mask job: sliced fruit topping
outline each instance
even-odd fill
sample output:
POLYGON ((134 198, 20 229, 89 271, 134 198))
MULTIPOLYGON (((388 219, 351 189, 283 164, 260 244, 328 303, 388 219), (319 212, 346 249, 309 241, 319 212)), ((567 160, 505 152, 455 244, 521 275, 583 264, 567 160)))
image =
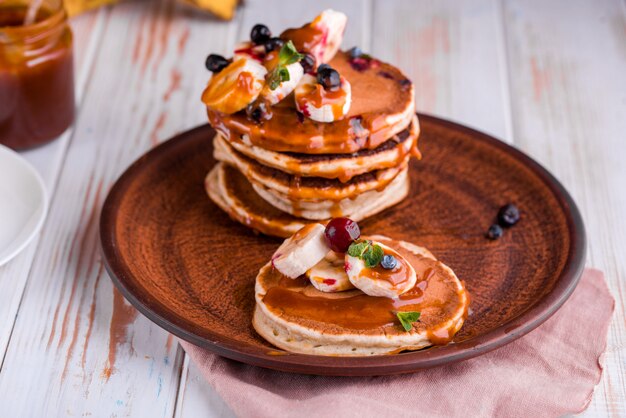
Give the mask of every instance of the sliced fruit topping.
POLYGON ((343 77, 339 77, 339 85, 336 85, 336 71, 331 69, 327 70, 323 68, 327 76, 322 76, 322 81, 326 84, 336 86, 327 89, 323 84, 319 83, 317 78, 309 74, 304 75, 295 90, 295 95, 296 109, 307 117, 318 122, 332 122, 340 119, 347 115, 351 104, 351 87, 349 82, 343 77))
POLYGON ((331 250, 324 258, 313 267, 308 270, 306 274, 313 286, 320 291, 325 292, 338 292, 348 290, 354 288, 347 275, 344 268, 344 261, 343 254, 338 254, 331 250))
POLYGON ((345 255, 345 269, 352 284, 357 288, 369 295, 395 299, 415 286, 417 276, 413 267, 398 252, 383 244, 367 240, 353 242, 345 255), (391 256, 396 260, 396 264, 393 268, 389 268, 388 260, 384 263, 388 266, 384 267, 382 263, 386 256, 391 256))
POLYGON ((289 41, 282 46, 277 56, 272 57, 275 52, 271 53, 265 66, 269 66, 269 72, 266 78, 266 84, 261 93, 262 99, 272 105, 277 103, 291 93, 296 87, 304 75, 303 68, 298 62, 305 56, 297 52, 292 42, 289 41))
POLYGON ((205 65, 208 70, 214 73, 218 73, 219 72, 228 66, 230 62, 227 59, 220 55, 214 54, 210 54, 205 61, 205 65))
POLYGON ((332 250, 336 252, 345 253, 354 241, 360 238, 360 229, 356 221, 344 217, 331 219, 325 229, 325 236, 327 243, 332 250))
POLYGON ((202 100, 206 106, 216 111, 228 114, 231 114, 241 110, 257 99, 263 88, 267 71, 263 65, 252 59, 242 58, 233 62, 212 77, 202 95, 202 100))
POLYGON ((294 279, 304 274, 326 256, 330 250, 326 242, 324 235, 325 229, 324 225, 315 222, 304 227, 297 232, 291 237, 285 240, 272 257, 272 264, 279 272, 286 276, 294 279))
POLYGON ((328 62, 333 58, 340 46, 347 21, 347 16, 342 13, 329 9, 324 11, 319 15, 310 23, 306 24, 300 28, 290 29, 283 32, 280 37, 285 40, 292 40, 298 50, 312 54, 318 64, 328 62))

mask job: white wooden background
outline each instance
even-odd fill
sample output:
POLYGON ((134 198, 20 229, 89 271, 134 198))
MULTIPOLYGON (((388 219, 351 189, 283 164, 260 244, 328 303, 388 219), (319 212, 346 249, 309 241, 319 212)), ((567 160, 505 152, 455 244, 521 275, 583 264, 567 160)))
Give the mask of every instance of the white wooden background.
POLYGON ((276 31, 305 21, 329 6, 347 13, 350 19, 344 47, 356 45, 403 68, 416 83, 418 110, 459 121, 495 135, 525 151, 549 168, 570 190, 582 210, 589 237, 588 264, 604 270, 618 306, 610 330, 603 377, 586 416, 626 417, 626 161, 626 2, 622 0, 465 0, 322 0, 310 1, 248 0, 232 22, 221 23, 168 0, 134 0, 95 11, 72 19, 75 41, 79 112, 74 128, 49 146, 23 154, 41 171, 52 197, 50 214, 40 236, 22 254, 0 270, 0 415, 9 417, 80 416, 138 416, 161 417, 232 416, 228 408, 206 384, 172 337, 130 308, 115 290, 103 269, 98 247, 98 220, 100 207, 112 183, 132 161, 162 140, 206 121, 199 95, 209 75, 202 66, 209 52, 228 54, 235 41, 246 38, 252 25, 263 21, 276 31))

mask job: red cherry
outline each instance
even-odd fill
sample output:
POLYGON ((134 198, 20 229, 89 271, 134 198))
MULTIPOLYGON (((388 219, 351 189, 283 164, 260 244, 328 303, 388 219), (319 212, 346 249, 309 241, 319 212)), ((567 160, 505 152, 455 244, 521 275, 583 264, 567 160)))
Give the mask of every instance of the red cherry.
POLYGON ((325 233, 326 240, 329 246, 333 251, 338 252, 345 253, 352 242, 360 237, 360 229, 356 221, 344 217, 332 219, 326 226, 325 233))

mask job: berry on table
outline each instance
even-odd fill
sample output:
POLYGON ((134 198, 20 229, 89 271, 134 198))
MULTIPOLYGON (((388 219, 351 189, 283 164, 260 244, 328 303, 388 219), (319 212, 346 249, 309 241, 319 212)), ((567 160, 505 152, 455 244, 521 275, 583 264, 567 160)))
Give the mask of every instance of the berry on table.
POLYGON ((496 240, 500 238, 503 234, 503 229, 498 224, 494 224, 489 227, 489 228, 485 236, 491 240, 496 240))
POLYGON ((360 229, 356 221, 344 217, 332 219, 327 225, 325 231, 326 242, 333 251, 343 253, 347 251, 351 243, 360 237, 360 229))
POLYGON ((229 61, 221 55, 214 54, 210 54, 205 61, 205 65, 208 70, 214 73, 218 73, 219 72, 229 65, 229 61))
POLYGON ((319 66, 317 74, 317 82, 323 86, 327 90, 339 88, 341 84, 340 74, 337 71, 330 67, 325 67, 319 66))
POLYGON ((397 265, 397 260, 394 256, 390 254, 385 254, 387 255, 384 255, 382 260, 381 262, 381 266, 385 269, 390 270, 394 269, 397 265))
POLYGON ((251 31, 250 37, 252 41, 255 45, 259 45, 263 44, 271 38, 271 32, 268 27, 262 24, 256 24, 251 31))
POLYGON ((499 225, 504 227, 508 227, 512 226, 518 222, 520 218, 520 213, 518 208, 514 205, 510 203, 500 208, 499 212, 497 217, 499 225))

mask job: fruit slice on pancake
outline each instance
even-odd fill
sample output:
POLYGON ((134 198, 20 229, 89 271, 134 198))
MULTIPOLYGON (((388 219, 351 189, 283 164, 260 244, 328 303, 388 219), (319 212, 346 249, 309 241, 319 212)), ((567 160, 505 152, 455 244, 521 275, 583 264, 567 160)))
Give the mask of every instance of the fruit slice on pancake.
POLYGON ((266 68, 260 63, 254 59, 243 57, 234 61, 212 77, 202 95, 202 100, 206 106, 216 111, 227 114, 231 114, 241 110, 254 101, 260 94, 265 83, 266 68))
POLYGON ((318 74, 317 78, 308 74, 304 75, 295 90, 295 98, 296 108, 305 116, 315 121, 327 123, 342 119, 349 111, 352 100, 351 87, 350 83, 333 69, 327 70, 325 66, 318 74), (333 74, 329 77, 328 86, 320 82, 325 73, 333 74), (330 77, 336 78, 336 81, 331 81, 330 77))
POLYGON ((345 269, 351 283, 366 294, 373 296, 378 296, 396 299, 414 287, 417 279, 414 268, 398 252, 386 245, 379 242, 368 240, 362 240, 351 244, 345 256, 345 269))
POLYGON ((334 56, 340 47, 347 22, 347 16, 340 12, 335 11, 331 9, 326 9, 311 22, 299 28, 285 30, 280 36, 284 41, 292 40, 298 50, 311 54, 315 58, 317 65, 329 62, 334 56))
POLYGON ((305 273, 314 287, 320 291, 329 293, 345 291, 354 288, 344 268, 344 259, 343 255, 330 251, 322 260, 305 273))
POLYGON ((285 240, 272 257, 272 265, 285 276, 292 278, 296 278, 305 273, 314 266, 327 255, 330 249, 325 240, 324 236, 325 226, 318 223, 314 223, 304 227, 291 237, 285 240))

